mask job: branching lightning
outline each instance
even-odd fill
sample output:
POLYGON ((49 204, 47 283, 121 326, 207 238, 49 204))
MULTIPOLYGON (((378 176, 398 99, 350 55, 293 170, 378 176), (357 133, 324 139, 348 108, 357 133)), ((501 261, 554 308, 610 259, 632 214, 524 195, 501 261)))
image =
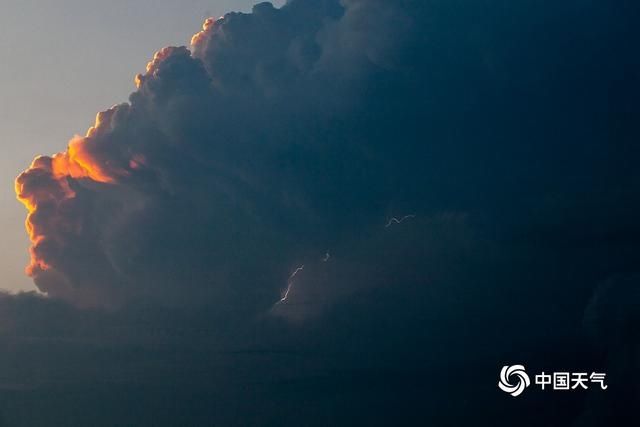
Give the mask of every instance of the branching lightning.
POLYGON ((276 304, 280 304, 286 302, 288 298, 290 292, 293 286, 295 277, 304 269, 304 265, 299 266, 301 267, 296 268, 293 272, 289 277, 287 283, 287 287, 283 294, 281 298, 276 304))
POLYGON ((416 215, 412 214, 408 214, 400 218, 399 219, 395 217, 391 217, 385 226, 385 228, 389 228, 392 225, 396 224, 400 224, 406 220, 410 219, 415 218, 416 215))

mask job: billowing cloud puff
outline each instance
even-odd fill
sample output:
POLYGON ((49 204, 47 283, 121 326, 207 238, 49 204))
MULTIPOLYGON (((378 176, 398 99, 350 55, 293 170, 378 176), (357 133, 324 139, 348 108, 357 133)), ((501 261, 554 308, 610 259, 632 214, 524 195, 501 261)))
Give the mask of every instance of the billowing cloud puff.
POLYGON ((308 143, 298 140, 302 128, 287 130, 290 112, 272 115, 278 107, 287 105, 286 98, 308 102, 287 86, 286 69, 301 77, 308 75, 321 50, 314 38, 328 19, 338 19, 343 7, 329 1, 323 7, 293 4, 278 11, 267 3, 255 6, 253 14, 229 14, 217 21, 208 20, 193 41, 194 55, 186 47, 169 47, 157 52, 144 73, 136 76, 137 91, 131 95, 130 102, 97 114, 96 122, 83 137, 73 137, 65 151, 50 157, 40 157, 15 181, 18 198, 29 208, 27 226, 32 242, 32 261, 27 270, 42 291, 85 305, 117 305, 131 298, 155 296, 170 301, 177 295, 224 294, 230 299, 244 294, 242 282, 256 290, 260 300, 276 295, 291 261, 287 251, 305 244, 296 243, 297 233, 323 220, 305 198, 306 189, 289 182, 291 172, 279 169, 278 162, 293 155, 308 143), (314 52, 302 67, 297 48, 314 52), (269 120, 284 120, 271 131, 269 120), (302 18, 312 19, 300 25, 302 18))
POLYGON ((348 94, 344 81, 365 80, 383 68, 381 58, 392 50, 393 28, 379 29, 366 26, 362 14, 377 8, 392 10, 373 2, 298 2, 276 9, 267 2, 255 6, 252 14, 230 13, 217 20, 208 19, 192 41, 191 51, 183 46, 161 49, 135 79, 137 89, 127 102, 100 113, 84 137, 74 136, 65 151, 50 157, 40 157, 15 181, 18 197, 30 211, 27 225, 32 241, 32 261, 27 270, 42 291, 85 305, 116 305, 137 297, 174 301, 178 296, 197 301, 206 295, 265 304, 277 296, 293 263, 300 257, 336 242, 330 234, 368 225, 375 214, 377 222, 385 217, 391 188, 378 186, 394 172, 369 140, 369 123, 348 117, 367 101, 362 86, 348 94), (379 35, 361 56, 359 47, 373 30, 379 35), (334 120, 347 120, 344 126, 331 127, 334 120))
MULTIPOLYGON (((583 125, 602 93, 595 89, 592 102, 577 105, 564 122, 547 109, 547 93, 581 92, 582 86, 605 76, 606 69, 587 68, 585 81, 567 80, 583 58, 607 54, 605 50, 574 50, 575 62, 563 61, 564 45, 542 41, 528 53, 514 54, 510 44, 495 42, 500 30, 526 41, 500 13, 531 21, 543 15, 527 7, 488 8, 486 22, 494 20, 495 31, 488 31, 472 19, 478 8, 462 11, 442 1, 426 7, 412 0, 394 4, 375 0, 319 1, 297 0, 278 10, 268 3, 257 4, 251 14, 231 13, 217 19, 207 19, 189 47, 167 47, 158 52, 135 80, 137 88, 128 101, 99 114, 85 136, 72 138, 66 150, 52 157, 39 157, 16 181, 17 196, 29 208, 27 226, 32 242, 32 261, 27 270, 42 291, 85 305, 117 305, 135 298, 157 298, 163 301, 203 301, 211 298, 265 308, 277 299, 292 269, 303 261, 363 237, 375 239, 375 230, 391 216, 410 212, 429 219, 444 212, 466 213, 479 226, 493 228, 494 218, 500 218, 500 234, 545 232, 587 200, 568 187, 573 181, 584 195, 601 179, 612 179, 621 196, 637 202, 624 187, 630 176, 596 167, 603 157, 617 158, 621 152, 596 140, 585 143, 583 125), (567 142, 547 156, 555 137, 567 142), (536 55, 542 55, 538 65, 526 69, 536 55), (548 73, 552 65, 557 68, 555 81, 548 73), (580 144, 594 147, 581 151, 580 144), (526 117, 536 117, 536 126, 526 117)), ((600 208, 617 217, 619 226, 628 223, 609 196, 587 206, 582 223, 603 228, 600 208)), ((583 18, 568 35, 551 25, 546 35, 571 44, 578 40, 588 22, 583 18)), ((571 14, 559 6, 557 13, 571 14)))

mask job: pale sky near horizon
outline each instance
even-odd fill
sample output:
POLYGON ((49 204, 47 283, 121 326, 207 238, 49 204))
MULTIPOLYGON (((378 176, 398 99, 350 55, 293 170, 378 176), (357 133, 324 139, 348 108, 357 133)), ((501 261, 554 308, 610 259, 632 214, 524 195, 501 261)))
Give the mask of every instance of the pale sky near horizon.
MULTIPOLYGON (((4 154, 0 158, 0 225, 5 231, 0 246, 0 290, 16 291, 35 289, 31 280, 23 274, 28 260, 28 239, 24 229, 25 209, 15 200, 13 180, 38 154, 52 154, 65 149, 67 141, 75 134, 84 134, 93 123, 97 112, 124 101, 134 89, 133 78, 137 73, 142 72, 155 51, 167 45, 187 45, 192 35, 198 31, 206 16, 218 17, 229 11, 250 11, 255 0, 113 0, 109 2, 93 0, 2 0, 0 16, 0 139, 4 154)), ((277 6, 284 4, 284 0, 272 2, 277 6)))

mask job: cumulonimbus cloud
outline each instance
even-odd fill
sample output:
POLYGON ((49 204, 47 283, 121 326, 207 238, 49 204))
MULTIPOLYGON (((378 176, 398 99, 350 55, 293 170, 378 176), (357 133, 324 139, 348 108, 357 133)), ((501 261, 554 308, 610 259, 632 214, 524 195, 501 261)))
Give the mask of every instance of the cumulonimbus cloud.
MULTIPOLYGON (((368 233, 391 212, 410 211, 422 217, 448 211, 483 213, 484 218, 501 217, 500 229, 548 224, 555 205, 540 204, 540 218, 533 220, 527 204, 563 198, 549 194, 549 179, 560 189, 569 176, 585 188, 567 193, 566 203, 590 192, 595 163, 620 154, 597 142, 577 163, 570 142, 548 157, 549 144, 561 136, 540 137, 527 117, 535 116, 540 129, 558 129, 564 141, 579 140, 579 113, 560 126, 544 98, 535 82, 546 81, 559 93, 563 93, 545 73, 553 63, 558 75, 572 75, 574 65, 562 61, 563 46, 542 41, 536 47, 541 62, 525 67, 529 57, 514 56, 507 44, 495 42, 499 30, 528 41, 500 16, 502 12, 534 21, 543 13, 526 5, 487 9, 498 27, 487 32, 472 19, 481 7, 462 10, 445 1, 426 6, 420 1, 343 0, 293 0, 278 10, 268 3, 257 4, 251 14, 231 13, 217 19, 207 19, 188 47, 167 47, 157 52, 143 73, 134 77, 137 88, 128 101, 100 113, 86 135, 73 137, 65 150, 53 156, 40 156, 16 180, 17 197, 27 208, 31 258, 27 271, 41 291, 85 305, 116 305, 135 298, 202 301, 210 297, 268 307, 278 295, 292 263, 330 247, 337 248, 368 233), (525 93, 516 99, 506 96, 522 89, 525 93)), ((601 176, 620 184, 632 181, 620 170, 601 176)), ((606 197, 593 211, 617 212, 606 197)), ((570 37, 552 26, 546 40, 570 37)), ((593 81, 606 78, 602 69, 588 69, 593 81)), ((579 21, 571 34, 578 38, 587 23, 579 21)), ((590 57, 594 53, 574 49, 576 57, 590 57)), ((563 82, 586 94, 580 82, 563 82)), ((601 27, 602 38, 616 38, 601 27)), ((604 216, 595 214, 584 221, 597 221, 604 216)), ((557 13, 572 14, 559 5, 557 13)))
MULTIPOLYGON (((316 175, 316 161, 337 165, 332 181, 352 178, 354 170, 343 162, 360 155, 358 146, 340 146, 344 137, 317 134, 304 141, 311 116, 322 122, 331 119, 333 107, 344 103, 336 82, 344 76, 365 75, 378 67, 363 56, 360 62, 352 55, 338 54, 335 37, 350 38, 349 21, 370 2, 294 1, 278 10, 268 3, 256 5, 252 14, 230 13, 218 19, 206 19, 202 30, 193 37, 191 47, 168 47, 158 51, 142 73, 134 78, 137 88, 128 101, 98 114, 94 125, 82 136, 71 138, 66 150, 52 156, 39 156, 16 180, 17 197, 28 209, 26 224, 31 242, 31 261, 26 270, 41 291, 85 305, 117 305, 136 296, 174 294, 211 292, 237 296, 242 283, 273 282, 265 295, 276 290, 290 250, 300 250, 292 240, 315 242, 318 232, 305 232, 300 240, 300 230, 327 227, 332 221, 318 204, 321 189, 332 183, 316 175), (344 150, 347 157, 332 159, 334 149, 344 150)), ((391 48, 386 42, 366 48, 379 59, 391 48)), ((340 203, 344 194, 335 194, 333 203, 340 203)))

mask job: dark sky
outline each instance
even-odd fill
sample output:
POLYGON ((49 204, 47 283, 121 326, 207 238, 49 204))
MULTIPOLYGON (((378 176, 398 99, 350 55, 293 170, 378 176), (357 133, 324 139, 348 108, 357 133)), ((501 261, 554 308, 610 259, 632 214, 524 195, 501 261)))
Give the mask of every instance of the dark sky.
POLYGON ((292 0, 280 9, 262 2, 249 14, 232 13, 207 22, 188 47, 169 47, 157 52, 128 101, 100 114, 94 126, 53 157, 40 157, 17 179, 16 192, 27 208, 32 258, 27 270, 45 297, 34 294, 0 295, 0 424, 78 426, 338 426, 371 425, 604 426, 637 424, 640 308, 640 186, 637 107, 638 94, 637 6, 632 2, 292 0), (608 390, 544 392, 532 387, 516 399, 496 387, 502 365, 525 364, 528 371, 607 372, 608 390))

